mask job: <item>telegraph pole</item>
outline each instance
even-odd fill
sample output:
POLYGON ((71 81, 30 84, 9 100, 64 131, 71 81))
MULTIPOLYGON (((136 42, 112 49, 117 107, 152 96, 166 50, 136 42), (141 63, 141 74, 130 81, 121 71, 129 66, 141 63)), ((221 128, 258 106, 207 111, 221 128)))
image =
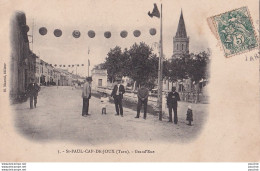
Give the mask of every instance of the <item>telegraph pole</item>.
POLYGON ((88 46, 88 64, 87 62, 88 67, 87 70, 88 68, 88 78, 89 76, 89 68, 90 64, 89 57, 90 50, 88 46))
POLYGON ((161 18, 160 27, 160 54, 159 61, 158 78, 158 102, 157 106, 158 104, 159 114, 159 120, 162 121, 162 88, 163 90, 162 80, 163 64, 162 57, 163 59, 163 45, 162 28, 162 16, 163 18, 162 11, 162 3, 161 5, 161 15, 160 20, 161 18))

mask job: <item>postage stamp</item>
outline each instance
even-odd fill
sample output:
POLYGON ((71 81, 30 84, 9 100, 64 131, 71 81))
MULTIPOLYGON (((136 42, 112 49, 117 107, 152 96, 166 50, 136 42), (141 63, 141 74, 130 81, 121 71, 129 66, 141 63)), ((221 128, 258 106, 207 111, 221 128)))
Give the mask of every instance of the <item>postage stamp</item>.
POLYGON ((219 39, 223 48, 225 57, 229 57, 249 51, 258 47, 258 42, 256 34, 251 18, 249 11, 247 7, 242 7, 228 12, 217 15, 210 18, 212 20, 214 27, 215 33, 219 39))

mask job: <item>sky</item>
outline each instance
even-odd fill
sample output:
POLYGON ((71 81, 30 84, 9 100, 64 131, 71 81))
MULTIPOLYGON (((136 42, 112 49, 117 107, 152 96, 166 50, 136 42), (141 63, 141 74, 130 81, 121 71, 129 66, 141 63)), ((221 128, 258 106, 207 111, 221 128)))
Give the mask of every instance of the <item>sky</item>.
MULTIPOLYGON (((160 11, 160 7, 161 1, 136 0, 130 1, 121 1, 117 0, 111 1, 80 0, 75 2, 66 0, 64 1, 47 2, 45 3, 40 1, 36 3, 30 4, 30 8, 24 8, 27 20, 27 24, 30 28, 29 35, 33 35, 33 52, 46 62, 59 65, 85 64, 85 67, 78 67, 77 73, 85 76, 87 73, 87 61, 90 60, 90 70, 96 65, 105 61, 108 51, 116 46, 129 49, 132 44, 142 42, 154 47, 155 42, 159 42, 160 24, 160 19, 154 17, 150 18, 147 13, 153 9, 153 3, 157 3, 160 11), (55 37, 53 32, 56 28, 62 30, 62 37, 55 37), (48 32, 45 36, 39 35, 39 28, 46 27, 48 32), (81 34, 80 38, 76 39, 72 35, 73 30, 79 30, 81 34), (97 35, 92 39, 88 37, 88 30, 94 30, 97 35), (137 38, 133 36, 133 30, 141 30, 141 36, 137 38), (128 31, 128 36, 125 38, 120 37, 120 32, 124 30, 128 31), (104 37, 104 31, 110 31, 113 35, 108 39, 104 37), (153 36, 150 35, 149 30, 156 27, 157 34, 153 36), (88 49, 90 49, 90 53, 88 55, 88 49)), ((182 1, 163 1, 163 47, 164 55, 168 58, 172 57, 173 45, 173 36, 175 36, 177 30, 180 14, 182 9, 187 33, 190 38, 190 52, 197 52, 207 50, 208 46, 207 40, 203 33, 203 29, 207 22, 200 19, 201 15, 192 7, 194 2, 186 3, 182 1)), ((68 68, 71 71, 76 69, 68 68)), ((32 42, 30 46, 32 50, 32 42)))

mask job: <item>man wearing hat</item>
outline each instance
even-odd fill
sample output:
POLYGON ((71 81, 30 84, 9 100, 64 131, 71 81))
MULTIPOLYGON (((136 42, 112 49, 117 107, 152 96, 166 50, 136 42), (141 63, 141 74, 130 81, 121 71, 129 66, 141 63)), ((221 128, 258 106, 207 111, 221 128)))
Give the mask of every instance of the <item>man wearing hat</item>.
POLYGON ((82 116, 86 117, 86 116, 90 114, 88 112, 89 108, 89 100, 91 97, 91 86, 92 78, 90 77, 86 77, 86 81, 83 86, 82 95, 83 101, 82 116))
POLYGON ((176 87, 172 87, 172 91, 168 94, 167 99, 167 105, 169 109, 169 122, 172 122, 172 109, 174 112, 174 122, 176 125, 178 121, 177 112, 177 105, 178 107, 177 101, 180 101, 180 98, 179 93, 176 92, 176 87))
POLYGON ((119 115, 119 111, 120 113, 120 114, 123 118, 123 110, 122 103, 123 95, 125 92, 124 86, 122 85, 121 84, 121 78, 117 78, 117 80, 116 78, 117 84, 115 85, 111 94, 111 97, 115 98, 114 99, 115 107, 116 111, 116 115, 119 115))
POLYGON ((33 103, 35 108, 36 108, 37 100, 38 92, 40 91, 40 87, 36 82, 35 84, 35 79, 33 78, 31 78, 31 83, 29 84, 27 89, 29 97, 30 97, 30 109, 33 109, 33 103))

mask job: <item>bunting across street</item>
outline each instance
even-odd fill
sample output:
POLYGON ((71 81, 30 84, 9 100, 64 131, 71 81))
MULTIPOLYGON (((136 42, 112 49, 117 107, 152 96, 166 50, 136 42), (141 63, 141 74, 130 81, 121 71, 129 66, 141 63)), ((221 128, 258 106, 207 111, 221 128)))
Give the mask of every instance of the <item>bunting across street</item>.
MULTIPOLYGON (((56 67, 58 66, 61 67, 72 67, 76 66, 77 67, 82 67, 86 65, 84 64, 80 64, 68 65, 58 64, 60 65, 54 64, 45 64, 48 65, 56 67)), ((88 60, 88 65, 90 65, 90 63, 88 60)))
MULTIPOLYGON (((62 35, 63 34, 61 29, 55 29, 53 32, 54 36, 57 37, 61 37, 62 35)), ((48 32, 47 28, 45 27, 41 27, 39 30, 39 34, 43 36, 47 34, 48 32)), ((72 36, 75 38, 80 38, 81 36, 81 32, 79 30, 75 30, 72 32, 72 36)), ((88 37, 91 38, 95 38, 96 34, 97 33, 93 30, 89 30, 87 33, 88 37)), ((123 30, 119 33, 120 37, 125 38, 128 36, 128 31, 124 30, 123 30)), ((152 36, 156 35, 157 32, 155 28, 150 28, 149 30, 149 34, 152 36)), ((104 37, 108 39, 111 38, 112 34, 110 31, 105 31, 104 33, 104 37)), ((133 32, 133 36, 135 37, 139 37, 141 35, 141 31, 139 30, 134 30, 133 32)), ((158 16, 157 14, 153 15, 153 13, 150 13, 150 16, 158 16)))

